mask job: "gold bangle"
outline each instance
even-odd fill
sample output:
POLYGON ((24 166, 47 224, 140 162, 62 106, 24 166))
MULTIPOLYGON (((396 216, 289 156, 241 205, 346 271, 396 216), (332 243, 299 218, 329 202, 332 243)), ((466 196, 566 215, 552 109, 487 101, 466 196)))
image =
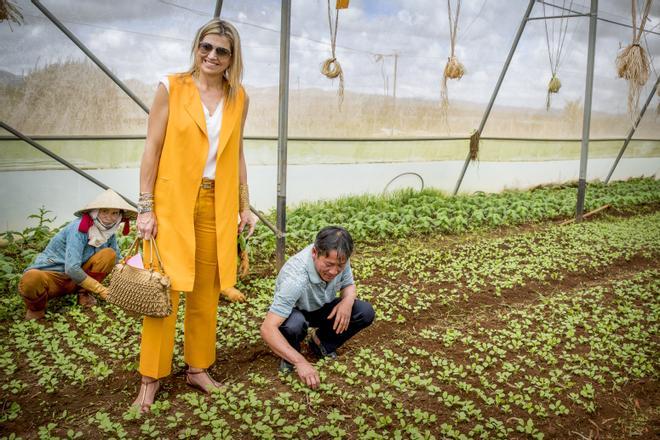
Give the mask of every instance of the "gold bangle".
POLYGON ((242 212, 250 209, 249 194, 248 184, 241 184, 243 183, 239 184, 239 212, 242 212))

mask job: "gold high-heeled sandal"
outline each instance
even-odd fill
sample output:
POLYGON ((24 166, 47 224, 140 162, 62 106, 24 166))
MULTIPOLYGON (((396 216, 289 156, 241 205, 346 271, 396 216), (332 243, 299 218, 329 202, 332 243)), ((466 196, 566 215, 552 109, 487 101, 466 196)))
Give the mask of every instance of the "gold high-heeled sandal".
POLYGON ((138 395, 132 405, 139 407, 139 411, 141 414, 149 411, 151 405, 154 403, 156 394, 158 392, 160 385, 160 380, 143 376, 141 379, 141 383, 138 395), (150 387, 155 384, 155 388, 149 396, 150 387), (148 401, 148 397, 150 397, 152 401, 148 401))
POLYGON ((214 380, 208 373, 207 369, 202 369, 198 371, 191 371, 189 368, 186 372, 186 383, 190 386, 199 390, 206 394, 210 394, 216 389, 221 388, 222 384, 214 380), (198 375, 200 374, 206 374, 206 375, 213 385, 210 390, 199 384, 192 382, 190 376, 198 375))

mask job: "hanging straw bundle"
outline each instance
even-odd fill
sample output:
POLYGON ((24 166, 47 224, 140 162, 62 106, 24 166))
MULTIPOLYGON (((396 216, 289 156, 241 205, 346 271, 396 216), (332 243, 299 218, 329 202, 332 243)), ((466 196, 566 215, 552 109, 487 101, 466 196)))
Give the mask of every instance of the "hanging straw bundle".
POLYGON ((548 87, 546 101, 546 110, 549 110, 551 105, 551 94, 555 94, 558 93, 561 87, 561 82, 558 77, 554 74, 553 75, 551 79, 548 84, 548 87))
POLYGON ((441 100, 440 104, 442 120, 447 124, 448 116, 448 109, 449 105, 448 96, 447 79, 459 79, 464 75, 465 71, 463 64, 459 62, 455 54, 455 50, 457 31, 457 27, 460 10, 461 0, 458 0, 455 16, 452 18, 451 9, 451 1, 447 0, 450 37, 450 55, 443 71, 443 78, 441 90, 441 100))
POLYGON ((470 158, 471 160, 475 160, 478 158, 480 138, 480 132, 477 130, 473 130, 473 131, 470 137, 469 148, 470 158))
MULTIPOLYGON (((548 19, 544 20, 547 47, 552 76, 548 84, 546 100, 546 110, 549 110, 551 105, 551 95, 559 92, 562 84, 558 77, 558 72, 565 40, 568 28, 568 18, 564 17, 567 10, 571 10, 573 1, 571 0, 567 8, 565 0, 562 6, 562 15, 559 22, 559 31, 555 39, 555 23, 553 18, 551 30, 548 29, 548 19)), ((545 3, 543 3, 543 11, 544 17, 546 16, 545 3)))
MULTIPOLYGON (((452 55, 449 58, 444 70, 444 75, 445 81, 447 78, 452 79, 460 79, 463 75, 465 71, 463 64, 459 62, 456 56, 452 55)), ((446 80, 445 82, 445 89, 446 87, 446 80)))
POLYGON ((640 45, 640 41, 650 10, 652 0, 646 0, 643 7, 641 23, 639 29, 637 29, 637 21, 636 0, 631 0, 632 8, 633 39, 631 44, 620 51, 616 59, 616 65, 618 76, 628 81, 628 111, 634 125, 635 116, 639 103, 639 98, 641 89, 648 80, 650 64, 645 49, 640 45))
POLYGON ((321 68, 321 73, 331 79, 339 78, 339 86, 338 93, 340 104, 343 103, 344 95, 344 78, 343 71, 340 64, 336 58, 336 44, 338 21, 338 9, 335 10, 335 23, 333 28, 331 9, 330 0, 328 0, 328 16, 331 44, 331 48, 332 56, 324 61, 321 68))
POLYGON ((11 23, 13 22, 19 25, 23 24, 24 18, 19 7, 14 4, 10 1, 6 0, 0 0, 0 22, 8 21, 11 30, 11 23))
POLYGON ((548 85, 548 91, 551 93, 558 93, 561 87, 561 82, 557 76, 553 75, 548 85))

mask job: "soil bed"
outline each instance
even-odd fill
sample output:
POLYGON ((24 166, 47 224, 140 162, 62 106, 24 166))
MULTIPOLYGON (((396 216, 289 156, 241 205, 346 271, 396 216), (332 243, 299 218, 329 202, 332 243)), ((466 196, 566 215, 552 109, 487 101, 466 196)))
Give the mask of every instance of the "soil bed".
MULTIPOLYGON (((207 433, 220 438, 222 425, 233 438, 282 437, 354 438, 392 436, 397 428, 405 439, 432 433, 436 438, 473 437, 486 430, 492 437, 535 438, 584 438, 599 439, 652 438, 659 435, 660 407, 658 323, 649 320, 660 310, 658 277, 660 250, 655 244, 586 272, 559 267, 557 280, 536 280, 522 273, 522 284, 504 289, 487 280, 476 293, 454 292, 467 278, 451 281, 434 279, 432 269, 420 269, 429 279, 417 279, 414 274, 394 270, 383 247, 364 246, 353 259, 374 258, 374 273, 359 280, 359 287, 375 293, 401 285, 415 292, 446 292, 447 297, 436 297, 414 310, 418 298, 413 297, 394 311, 392 318, 379 320, 340 350, 337 365, 320 365, 329 388, 312 394, 298 384, 295 374, 287 378, 277 373, 277 359, 262 342, 241 344, 238 348, 220 349, 211 373, 229 387, 221 396, 203 397, 203 404, 191 404, 185 395, 201 396, 185 384, 183 371, 178 367, 162 383, 159 400, 169 402, 169 408, 134 421, 126 412, 138 389, 135 355, 118 360, 104 359, 114 372, 97 381, 92 375, 79 384, 60 375, 60 382, 52 393, 46 391, 30 357, 14 341, 17 322, 3 321, 0 333, 2 348, 10 353, 0 366, 4 373, 0 403, 0 436, 8 439, 11 433, 24 438, 66 438, 68 431, 90 438, 124 437, 129 438, 155 438, 198 438, 207 433), (637 351, 640 358, 628 360, 618 347, 609 347, 600 325, 611 325, 610 338, 639 336, 637 351), (560 337, 553 350, 544 351, 544 344, 530 350, 528 345, 536 335, 544 341, 560 337), (497 349, 514 342, 517 323, 524 334, 519 347, 497 355, 497 349), (578 318, 601 312, 604 321, 582 323, 571 320, 571 312, 578 318), (613 360, 625 359, 619 368, 592 357, 611 351, 613 360), (568 412, 558 416, 547 409, 559 400, 568 412), (487 404, 485 399, 496 395, 498 387, 506 393, 499 403, 487 404), (471 412, 468 402, 474 402, 477 410, 461 422, 460 406, 471 412), (540 404, 542 408, 523 409, 526 395, 534 396, 530 404, 540 404), (440 398, 444 393, 461 398, 451 406, 440 398), (570 364, 573 354, 594 370, 570 364), (278 409, 284 422, 279 424, 268 408, 278 409), (516 429, 529 420, 534 423, 527 433, 516 429), (20 391, 11 392, 12 379, 24 384, 20 391), (536 384, 551 376, 558 380, 544 387, 536 384), (12 403, 21 406, 16 418, 10 418, 12 403), (111 423, 100 423, 99 413, 108 415, 111 423), (554 369, 572 377, 552 376, 554 369), (300 410, 285 399, 304 404, 300 410), (494 351, 479 351, 490 343, 494 351), (616 384, 614 378, 626 375, 626 379, 616 384), (553 329, 543 325, 547 322, 557 322, 553 329), (510 403, 520 394, 520 404, 510 403), (353 384, 352 372, 360 373, 353 384), (540 397, 545 390, 553 397, 540 397), (461 377, 458 366, 468 373, 461 377), (593 397, 587 385, 595 387, 593 397), (620 292, 631 291, 629 298, 620 292), (497 423, 506 429, 498 432, 497 423)), ((407 239, 408 247, 450 253, 480 240, 499 240, 558 228, 554 221, 447 239, 407 239)), ((122 320, 108 306, 97 312, 82 311, 92 322, 101 312, 112 320, 122 320)), ((604 221, 631 221, 641 216, 609 211, 604 221)), ((648 216, 658 212, 659 204, 639 208, 648 216)), ((140 328, 133 328, 125 344, 133 344, 140 328)), ((103 346, 89 346, 90 351, 103 357, 103 346)), ((82 325, 72 316, 67 322, 80 331, 82 325)), ((61 314, 78 307, 61 305, 61 314)), ((45 321, 43 327, 51 330, 55 324, 45 321)), ((45 363, 44 369, 56 369, 54 363, 45 363)), ((73 355, 63 343, 63 354, 73 355)), ((259 276, 274 277, 272 271, 259 276)))

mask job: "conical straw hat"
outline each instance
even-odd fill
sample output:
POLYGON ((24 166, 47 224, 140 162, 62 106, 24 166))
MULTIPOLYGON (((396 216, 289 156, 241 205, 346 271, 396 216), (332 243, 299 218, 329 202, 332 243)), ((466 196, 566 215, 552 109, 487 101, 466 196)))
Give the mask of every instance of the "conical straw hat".
POLYGON ((136 209, 125 201, 121 196, 111 189, 107 189, 84 207, 73 214, 79 217, 91 210, 104 208, 108 209, 110 208, 124 211, 124 218, 135 219, 137 215, 136 209))

